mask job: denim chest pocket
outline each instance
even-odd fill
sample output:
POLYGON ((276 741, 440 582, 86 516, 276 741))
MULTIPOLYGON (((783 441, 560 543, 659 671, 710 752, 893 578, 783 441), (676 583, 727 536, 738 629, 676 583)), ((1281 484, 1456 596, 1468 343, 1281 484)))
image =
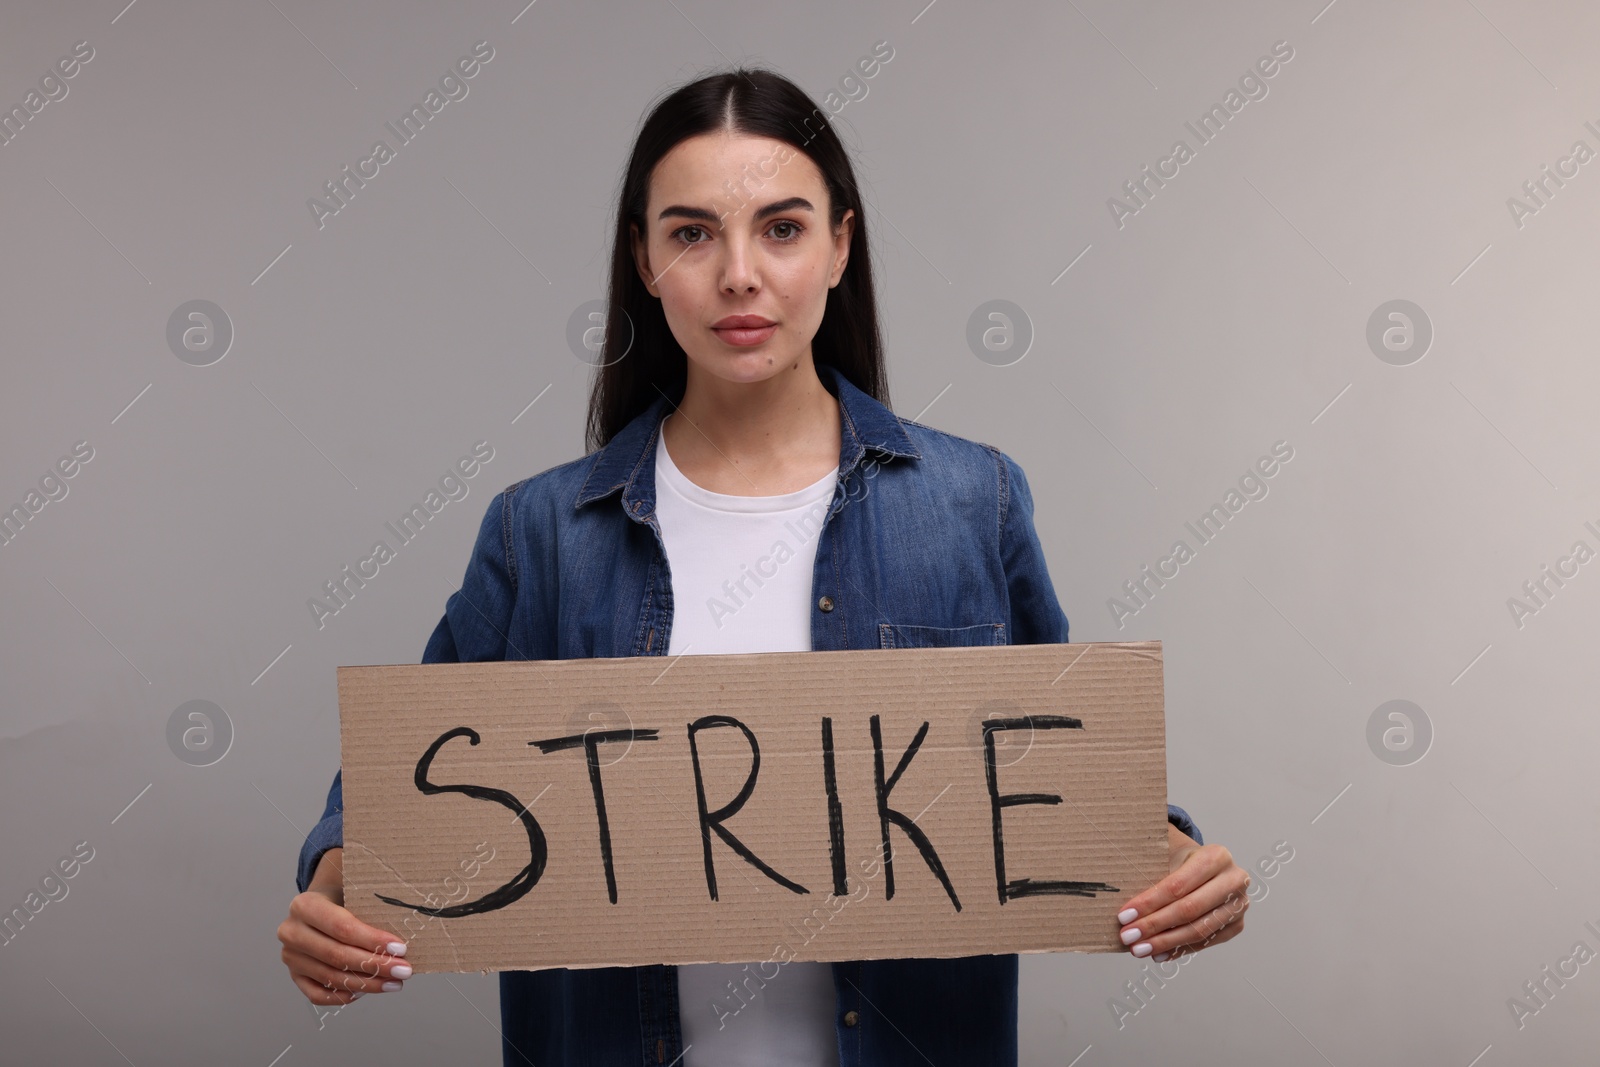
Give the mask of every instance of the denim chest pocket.
POLYGON ((928 648, 1003 645, 1007 643, 1005 633, 1006 623, 986 623, 960 627, 942 627, 879 623, 880 648, 928 648))

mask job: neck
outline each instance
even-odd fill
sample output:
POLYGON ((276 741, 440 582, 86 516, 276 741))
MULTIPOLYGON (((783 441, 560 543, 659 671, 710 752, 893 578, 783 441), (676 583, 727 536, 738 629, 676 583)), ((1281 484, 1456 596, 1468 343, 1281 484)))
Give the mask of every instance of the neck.
POLYGON ((822 383, 808 353, 765 380, 741 383, 718 378, 689 363, 685 393, 669 420, 673 443, 684 440, 686 450, 710 449, 741 464, 746 461, 760 463, 831 437, 837 443, 837 399, 822 383))

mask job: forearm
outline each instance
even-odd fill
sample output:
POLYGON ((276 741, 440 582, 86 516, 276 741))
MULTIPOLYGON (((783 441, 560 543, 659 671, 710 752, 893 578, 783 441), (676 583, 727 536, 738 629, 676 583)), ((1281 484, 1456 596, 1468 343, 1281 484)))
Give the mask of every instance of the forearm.
POLYGON ((342 903, 343 889, 342 866, 342 847, 334 847, 323 853, 319 860, 308 887, 308 891, 329 890, 336 902, 342 903))
POLYGON ((331 784, 323 814, 302 844, 297 865, 296 884, 300 891, 308 891, 322 856, 330 849, 342 847, 343 830, 342 769, 335 774, 331 784))

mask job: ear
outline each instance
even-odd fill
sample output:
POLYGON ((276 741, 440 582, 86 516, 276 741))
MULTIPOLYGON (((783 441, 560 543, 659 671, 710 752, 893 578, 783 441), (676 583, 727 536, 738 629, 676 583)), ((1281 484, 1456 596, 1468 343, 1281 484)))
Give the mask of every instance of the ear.
POLYGON ((833 238, 834 252, 834 265, 830 275, 829 288, 836 287, 848 262, 851 243, 855 226, 855 213, 853 209, 847 209, 833 238))
POLYGON ((660 294, 649 265, 648 245, 640 233, 636 223, 629 222, 631 248, 636 268, 648 292, 659 300, 660 294))

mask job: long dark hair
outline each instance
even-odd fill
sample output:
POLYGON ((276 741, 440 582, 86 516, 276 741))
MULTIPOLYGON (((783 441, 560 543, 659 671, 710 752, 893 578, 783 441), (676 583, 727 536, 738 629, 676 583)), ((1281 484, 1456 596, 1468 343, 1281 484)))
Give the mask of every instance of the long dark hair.
POLYGON ((592 384, 586 433, 589 452, 602 447, 663 393, 677 400, 686 384, 687 356, 670 331, 659 300, 646 290, 633 258, 630 224, 647 234, 648 179, 659 160, 681 141, 720 130, 771 138, 789 144, 810 158, 822 173, 830 200, 830 226, 835 233, 847 209, 854 209, 855 221, 848 261, 838 284, 828 291, 824 315, 813 343, 813 360, 834 367, 855 386, 887 406, 887 389, 864 206, 847 152, 824 113, 797 85, 773 71, 756 68, 740 68, 700 78, 677 89, 654 106, 639 131, 619 193, 601 364, 592 384))

